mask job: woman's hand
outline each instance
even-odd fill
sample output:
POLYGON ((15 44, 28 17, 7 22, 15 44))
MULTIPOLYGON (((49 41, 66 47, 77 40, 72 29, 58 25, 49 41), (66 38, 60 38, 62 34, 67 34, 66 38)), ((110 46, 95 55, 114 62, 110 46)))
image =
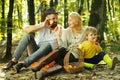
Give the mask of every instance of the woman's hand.
POLYGON ((54 28, 54 31, 59 39, 60 35, 61 37, 62 31, 62 27, 58 26, 54 28))

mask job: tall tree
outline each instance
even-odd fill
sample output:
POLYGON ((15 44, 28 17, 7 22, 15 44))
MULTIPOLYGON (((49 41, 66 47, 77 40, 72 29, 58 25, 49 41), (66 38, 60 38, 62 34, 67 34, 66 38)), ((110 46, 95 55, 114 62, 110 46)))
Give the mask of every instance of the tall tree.
POLYGON ((54 5, 54 4, 53 0, 50 0, 50 7, 53 7, 54 5))
MULTIPOLYGON (((35 13, 35 15, 39 13, 40 11, 41 13, 41 22, 45 20, 45 16, 44 15, 47 7, 46 3, 48 2, 44 1, 41 1, 35 13)), ((40 22, 39 20, 38 22, 40 22)))
MULTIPOLYGON (((90 15, 89 24, 87 25, 95 27, 98 29, 99 39, 100 42, 105 42, 103 41, 104 39, 104 34, 103 34, 105 30, 106 22, 106 0, 92 0, 92 3, 90 15)), ((100 44, 102 45, 100 46, 105 47, 105 44, 103 43, 100 44)))
POLYGON ((106 10, 107 12, 106 7, 106 0, 102 0, 102 4, 100 10, 102 12, 99 13, 101 21, 100 22, 99 27, 98 25, 98 30, 100 35, 99 39, 101 42, 101 46, 104 47, 105 47, 104 38, 104 34, 107 24, 107 19, 106 10))
MULTIPOLYGON (((105 30, 106 22, 106 0, 92 0, 92 3, 90 15, 89 24, 87 25, 95 27, 98 29, 99 39, 100 42, 105 42, 103 41, 104 39, 104 34, 103 34, 105 30)), ((100 46, 105 47, 105 44, 103 43, 100 44, 102 45, 100 46)))
POLYGON ((48 6, 46 5, 46 1, 42 1, 41 4, 42 2, 41 7, 41 21, 44 21, 45 19, 45 12, 48 6))
MULTIPOLYGON (((2 18, 1 26, 1 30, 0 30, 3 34, 4 36, 5 28, 5 0, 1 0, 2 4, 2 10, 1 15, 2 13, 1 20, 2 18)), ((3 35, 3 40, 5 38, 3 35)))
MULTIPOLYGON (((34 10, 35 12, 34 7, 34 0, 27 0, 28 8, 29 19, 27 20, 29 20, 29 24, 32 25, 36 24, 35 23, 35 15, 34 10)), ((31 50, 29 46, 28 44, 27 49, 29 55, 31 52, 34 52, 32 51, 31 50)), ((33 34, 35 35, 34 32, 33 34)))
POLYGON ((27 0, 28 6, 29 19, 29 23, 30 25, 34 25, 35 23, 35 17, 34 10, 35 12, 34 7, 34 0, 27 0))
POLYGON ((67 4, 67 0, 64 0, 64 26, 66 29, 68 25, 67 20, 68 22, 68 13, 67 4))
POLYGON ((110 4, 110 0, 108 0, 108 10, 110 17, 110 21, 112 19, 111 8, 110 4))
POLYGON ((13 28, 12 20, 13 8, 14 4, 14 0, 9 0, 9 10, 7 18, 7 41, 6 54, 4 58, 5 59, 10 59, 11 58, 11 54, 12 40, 12 26, 13 28))
POLYGON ((56 7, 58 4, 58 0, 50 0, 50 7, 56 7))
POLYGON ((102 3, 102 0, 97 1, 99 0, 92 0, 92 2, 90 14, 89 24, 87 25, 92 26, 97 27, 97 26, 100 22, 100 18, 99 14, 102 3))
POLYGON ((78 14, 79 13, 80 15, 83 9, 84 0, 79 0, 81 1, 78 0, 79 4, 78 14))

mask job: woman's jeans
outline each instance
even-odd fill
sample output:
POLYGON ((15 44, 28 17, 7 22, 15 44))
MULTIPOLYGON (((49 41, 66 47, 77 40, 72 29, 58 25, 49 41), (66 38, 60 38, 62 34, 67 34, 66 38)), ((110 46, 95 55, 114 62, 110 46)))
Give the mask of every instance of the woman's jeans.
POLYGON ((19 60, 23 53, 23 52, 27 47, 29 44, 29 48, 32 49, 30 50, 34 52, 24 60, 25 64, 26 68, 27 67, 35 61, 39 59, 45 55, 52 51, 51 45, 49 43, 45 43, 41 45, 40 46, 40 47, 37 45, 34 39, 34 35, 32 34, 25 34, 20 41, 17 48, 16 49, 14 53, 13 58, 17 59, 18 60, 19 60))

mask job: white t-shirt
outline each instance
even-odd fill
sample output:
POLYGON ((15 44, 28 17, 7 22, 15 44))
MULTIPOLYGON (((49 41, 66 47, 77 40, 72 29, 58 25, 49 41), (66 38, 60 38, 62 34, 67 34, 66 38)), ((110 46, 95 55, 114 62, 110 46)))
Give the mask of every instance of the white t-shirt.
POLYGON ((53 50, 57 48, 58 48, 57 36, 56 36, 55 32, 51 31, 50 33, 50 29, 46 28, 42 28, 44 29, 40 29, 38 32, 38 44, 39 48, 41 44, 42 45, 44 43, 50 43, 53 50))

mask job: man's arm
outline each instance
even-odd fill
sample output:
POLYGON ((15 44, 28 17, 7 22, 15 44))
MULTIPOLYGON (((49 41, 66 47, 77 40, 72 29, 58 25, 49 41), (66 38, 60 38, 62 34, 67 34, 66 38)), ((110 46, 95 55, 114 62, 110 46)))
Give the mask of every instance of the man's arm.
POLYGON ((27 33, 35 32, 43 28, 44 27, 41 23, 40 25, 30 25, 23 28, 23 30, 27 33))
POLYGON ((46 18, 44 22, 38 25, 30 25, 23 28, 23 30, 27 33, 35 32, 43 28, 51 26, 50 25, 48 21, 48 18, 46 18))

